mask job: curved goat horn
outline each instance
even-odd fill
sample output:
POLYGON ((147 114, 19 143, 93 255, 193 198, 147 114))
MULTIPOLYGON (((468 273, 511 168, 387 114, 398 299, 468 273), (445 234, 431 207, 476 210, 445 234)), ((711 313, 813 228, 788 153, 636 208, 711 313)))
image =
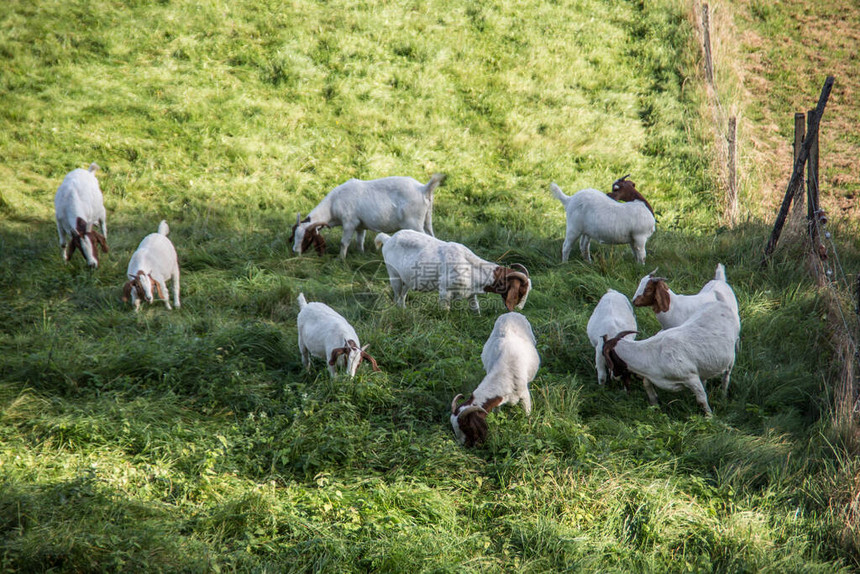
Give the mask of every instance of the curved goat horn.
POLYGON ((362 349, 361 353, 361 357, 371 362, 372 367, 373 371, 380 371, 380 370, 374 358, 364 351, 362 349))
POLYGON ((455 414, 457 406, 457 402, 464 396, 461 394, 457 394, 454 398, 451 405, 451 411, 452 415, 455 414))
POLYGON ((510 269, 518 270, 525 274, 528 277, 530 277, 529 273, 527 269, 524 265, 517 263, 510 265, 510 269))
POLYGON ((525 274, 518 271, 514 271, 507 274, 507 280, 514 279, 519 279, 525 283, 529 283, 529 278, 528 274, 525 274))
POLYGON ((482 412, 486 415, 489 414, 483 407, 475 405, 470 405, 459 412, 461 413, 457 414, 458 418, 473 412, 482 412))

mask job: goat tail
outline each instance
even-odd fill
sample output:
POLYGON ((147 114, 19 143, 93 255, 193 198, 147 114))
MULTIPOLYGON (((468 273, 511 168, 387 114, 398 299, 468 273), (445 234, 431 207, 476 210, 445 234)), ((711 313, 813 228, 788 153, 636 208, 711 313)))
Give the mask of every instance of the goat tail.
POLYGON ((726 282, 725 268, 722 263, 718 263, 717 267, 716 267, 714 279, 720 281, 726 282))
POLYGON ((299 307, 300 310, 304 308, 307 304, 307 301, 303 293, 304 292, 300 292, 297 299, 299 307))
POLYGON ((425 186, 423 192, 426 197, 432 201, 433 193, 438 186, 446 179, 447 175, 443 173, 434 173, 428 182, 425 186))
POLYGON ((162 220, 159 224, 158 229, 158 233, 162 235, 166 236, 169 234, 170 230, 166 220, 162 220))
POLYGON ((558 200, 565 205, 570 198, 570 196, 566 195, 557 184, 553 182, 550 185, 550 189, 554 197, 558 200))
POLYGON ((390 239, 390 235, 383 232, 379 232, 376 236, 374 240, 375 245, 377 250, 380 250, 386 242, 390 239))
POLYGON ((92 162, 89 167, 88 170, 91 174, 92 173, 100 169, 100 167, 97 163, 93 162, 92 162))

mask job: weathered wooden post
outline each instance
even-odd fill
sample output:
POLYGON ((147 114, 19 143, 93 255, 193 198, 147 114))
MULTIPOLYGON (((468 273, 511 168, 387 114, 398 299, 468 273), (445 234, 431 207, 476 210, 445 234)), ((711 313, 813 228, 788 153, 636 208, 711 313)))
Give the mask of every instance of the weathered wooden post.
POLYGON ((732 224, 734 224, 737 216, 738 200, 737 159, 737 118, 734 116, 730 116, 728 124, 727 142, 728 146, 728 201, 729 217, 732 224))
POLYGON ((712 59, 709 26, 709 5, 703 2, 702 11, 704 56, 705 62, 704 61, 706 77, 711 88, 715 90, 714 81, 713 64, 712 59))
MULTIPOLYGON (((803 112, 795 113, 795 126, 793 152, 793 165, 796 164, 806 133, 806 116, 803 112)), ((794 209, 793 213, 799 218, 805 202, 804 198, 806 190, 802 181, 793 199, 794 203, 794 209)))
POLYGON ((787 217, 792 199, 802 182, 804 167, 809 154, 810 140, 814 140, 817 135, 820 121, 834 82, 834 76, 828 76, 822 89, 818 104, 815 110, 815 115, 809 123, 807 134, 797 159, 779 212, 770 238, 766 246, 761 263, 763 265, 767 263, 775 248, 787 217))

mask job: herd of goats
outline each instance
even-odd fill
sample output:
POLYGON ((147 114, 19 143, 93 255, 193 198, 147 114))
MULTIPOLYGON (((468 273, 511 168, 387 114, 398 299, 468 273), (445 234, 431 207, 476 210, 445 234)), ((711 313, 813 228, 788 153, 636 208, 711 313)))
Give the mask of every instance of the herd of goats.
MULTIPOLYGON (((529 386, 541 364, 531 324, 516 309, 523 309, 532 285, 527 268, 518 264, 507 267, 482 259, 462 244, 435 239, 432 226, 433 193, 446 177, 436 173, 425 185, 410 177, 389 177, 366 181, 352 179, 334 188, 303 220, 299 213, 289 241, 298 255, 313 247, 321 256, 327 248, 321 229, 342 226, 340 256, 344 258, 354 235, 359 251, 364 251, 365 230, 377 232, 375 243, 382 253, 397 306, 404 307, 408 291, 438 291, 440 304, 447 309, 453 299, 469 299, 470 308, 479 312, 478 293, 499 293, 508 311, 498 318, 480 356, 487 375, 464 402, 458 394, 451 404, 451 424, 458 440, 467 446, 481 445, 487 438, 487 414, 498 405, 521 402, 527 415, 531 409, 529 386)), ((600 300, 587 323, 587 334, 594 349, 598 383, 604 384, 608 377, 617 378, 628 388, 631 372, 641 377, 651 404, 658 404, 654 386, 674 392, 688 387, 707 416, 712 415, 703 381, 722 374, 722 392, 726 394, 740 331, 737 299, 726 279, 724 265, 718 264, 713 278, 695 295, 674 294, 663 278, 650 274, 642 278, 632 300, 611 288, 600 300), (648 339, 636 340, 637 327, 633 306, 651 306, 663 329, 648 339)), ((550 191, 565 207, 567 224, 561 259, 566 262, 576 239, 583 258, 590 262, 590 240, 611 244, 629 244, 637 263, 645 263, 645 244, 655 229, 654 210, 626 176, 614 182, 609 194, 586 188, 568 197, 554 182, 550 191)), ((100 248, 108 252, 105 210, 94 163, 87 169, 75 169, 64 178, 54 198, 60 247, 66 262, 78 248, 90 267, 98 268, 100 248)), ((325 303, 307 301, 303 293, 298 296, 298 341, 303 367, 310 369, 310 355, 326 360, 332 376, 343 368, 351 378, 364 359, 380 370, 347 320, 325 303)), ((161 222, 156 233, 146 235, 130 259, 122 297, 138 311, 141 301, 163 300, 171 310, 167 281, 173 282, 173 306, 180 308, 180 275, 178 261, 166 221, 161 222)))

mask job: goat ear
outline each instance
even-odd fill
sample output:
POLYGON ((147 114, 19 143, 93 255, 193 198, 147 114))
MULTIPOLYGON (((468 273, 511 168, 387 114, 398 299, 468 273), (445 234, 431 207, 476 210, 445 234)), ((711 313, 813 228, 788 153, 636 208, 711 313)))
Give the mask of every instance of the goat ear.
POLYGON ((110 251, 106 242, 106 238, 101 234, 97 232, 93 232, 94 236, 95 236, 96 240, 106 254, 110 251))
POLYGON ((297 214, 296 225, 300 224, 301 221, 301 217, 300 212, 297 212, 297 214))
POLYGON ((486 441, 488 433, 488 426, 486 420, 487 412, 482 410, 477 410, 462 414, 458 419, 458 425, 465 438, 465 447, 479 446, 486 441))
POLYGON ((155 288, 158 295, 159 299, 166 300, 167 300, 167 298, 162 290, 160 283, 154 280, 150 274, 149 278, 152 284, 155 288))
POLYGON ((86 222, 79 216, 76 220, 76 230, 79 235, 84 235, 87 231, 87 226, 86 222))
POLYGON ((502 295, 505 302, 505 305, 508 311, 513 311, 519 300, 520 288, 522 284, 521 280, 509 278, 507 282, 507 292, 502 295))
POLYGON ((654 306, 655 312, 667 312, 670 307, 670 297, 668 287, 664 281, 661 279, 655 282, 655 291, 654 306))
POLYGON ((131 297, 133 286, 133 281, 130 280, 125 283, 122 290, 122 296, 121 300, 124 302, 128 302, 131 297))
POLYGON ((335 365, 339 356, 343 354, 348 354, 350 348, 346 347, 337 348, 332 350, 331 356, 329 361, 329 365, 335 365))

